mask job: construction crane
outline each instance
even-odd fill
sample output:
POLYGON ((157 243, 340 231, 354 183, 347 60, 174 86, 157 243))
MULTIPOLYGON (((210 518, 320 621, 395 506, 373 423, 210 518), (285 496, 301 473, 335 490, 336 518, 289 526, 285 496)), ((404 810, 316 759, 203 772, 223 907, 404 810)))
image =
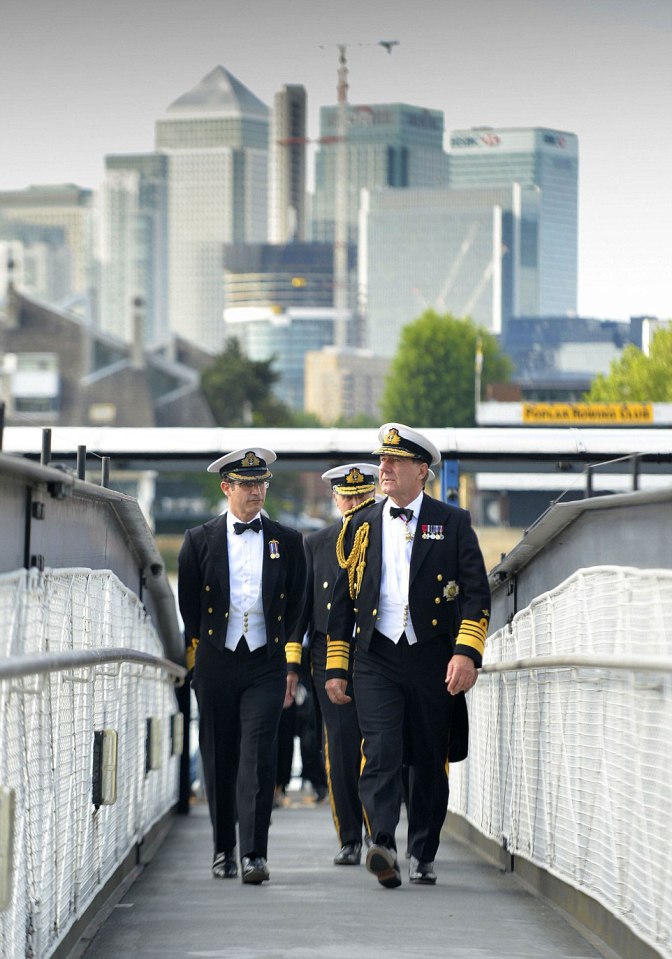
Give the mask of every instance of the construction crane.
MULTIPOLYGON (((337 47, 339 55, 337 77, 337 127, 335 136, 319 138, 316 142, 326 144, 334 144, 336 148, 334 203, 333 283, 334 287, 334 343, 339 348, 344 348, 347 344, 349 302, 348 291, 348 173, 347 128, 348 84, 347 43, 338 43, 337 47)), ((381 45, 390 55, 393 47, 400 44, 395 40, 380 40, 374 44, 360 43, 359 46, 381 45)), ((291 146, 311 142, 308 138, 293 137, 277 141, 282 145, 291 146)))

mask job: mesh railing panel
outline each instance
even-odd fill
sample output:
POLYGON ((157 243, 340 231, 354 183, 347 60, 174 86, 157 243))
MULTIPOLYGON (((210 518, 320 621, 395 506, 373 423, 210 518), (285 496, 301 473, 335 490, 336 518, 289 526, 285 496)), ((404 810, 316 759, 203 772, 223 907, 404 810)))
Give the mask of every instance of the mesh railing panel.
MULTIPOLYGON (((172 756, 168 722, 177 709, 172 679, 157 666, 116 662, 56 671, 20 679, 0 678, 0 719, 4 731, 0 742, 0 784, 16 791, 12 897, 9 906, 0 913, 0 956, 48 957, 132 848, 177 801, 179 757, 172 756), (118 735, 117 802, 97 809, 92 804, 93 731, 114 728, 118 735), (147 719, 161 716, 162 760, 160 769, 146 770, 147 719)), ((0 657, 59 653, 64 651, 123 647, 162 658, 164 649, 138 598, 110 572, 78 569, 39 572, 33 569, 0 576, 0 657)))
POLYGON ((450 809, 462 815, 488 837, 595 898, 665 957, 672 957, 672 841, 668 815, 672 782, 672 675, 668 669, 629 671, 608 666, 623 657, 669 657, 672 652, 672 572, 619 567, 597 567, 578 571, 560 586, 536 599, 507 626, 488 638, 483 666, 545 656, 600 655, 605 668, 529 668, 482 674, 470 695, 470 759, 450 768, 450 809))

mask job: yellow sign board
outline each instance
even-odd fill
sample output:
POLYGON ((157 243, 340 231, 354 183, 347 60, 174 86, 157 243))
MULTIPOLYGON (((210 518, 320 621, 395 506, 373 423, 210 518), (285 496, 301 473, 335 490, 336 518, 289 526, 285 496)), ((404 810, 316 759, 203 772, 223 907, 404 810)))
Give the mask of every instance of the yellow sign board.
POLYGON ((607 425, 632 426, 653 424, 654 420, 653 404, 641 402, 603 403, 558 403, 528 402, 522 404, 523 423, 538 425, 560 424, 579 425, 607 425))

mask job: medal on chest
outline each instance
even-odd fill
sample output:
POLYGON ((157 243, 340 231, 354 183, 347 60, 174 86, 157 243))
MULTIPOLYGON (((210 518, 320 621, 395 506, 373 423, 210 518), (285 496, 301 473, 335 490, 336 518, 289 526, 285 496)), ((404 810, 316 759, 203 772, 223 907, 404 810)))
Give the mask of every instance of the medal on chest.
POLYGON ((441 525, 423 524, 422 527, 422 539, 442 540, 444 539, 443 528, 441 525))

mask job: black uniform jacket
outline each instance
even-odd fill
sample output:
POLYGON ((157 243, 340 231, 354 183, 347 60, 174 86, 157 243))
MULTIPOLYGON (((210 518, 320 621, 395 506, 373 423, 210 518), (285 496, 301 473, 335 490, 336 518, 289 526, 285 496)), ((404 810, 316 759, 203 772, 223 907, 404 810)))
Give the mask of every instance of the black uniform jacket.
POLYGON ((311 636, 315 631, 326 635, 332 594, 339 569, 336 553, 336 543, 342 528, 342 520, 308 535, 303 539, 307 566, 305 604, 294 637, 300 643, 307 630, 311 636))
MULTIPOLYGON (((230 600, 226 513, 187 531, 179 556, 178 594, 180 611, 184 622, 187 648, 195 648, 199 641, 210 642, 221 651, 225 648, 230 600)), ((262 579, 262 600, 266 626, 267 652, 269 657, 282 653, 286 654, 288 667, 298 670, 301 658, 301 647, 287 641, 294 631, 303 606, 306 567, 301 533, 262 516, 262 535, 264 540, 262 579)))
MULTIPOLYGON (((419 643, 437 636, 450 636, 453 653, 469 655, 480 667, 490 612, 490 590, 482 554, 467 511, 444 503, 425 494, 422 501, 412 548, 409 581, 409 612, 419 643)), ((353 642, 367 650, 377 623, 382 564, 382 517, 384 502, 379 502, 353 516, 346 535, 345 554, 351 549, 355 533, 364 523, 369 523, 368 544, 364 558, 365 565, 358 596, 352 599, 349 593, 347 571, 340 570, 331 603, 328 626, 327 678, 347 678, 350 664, 350 647, 353 642)))

